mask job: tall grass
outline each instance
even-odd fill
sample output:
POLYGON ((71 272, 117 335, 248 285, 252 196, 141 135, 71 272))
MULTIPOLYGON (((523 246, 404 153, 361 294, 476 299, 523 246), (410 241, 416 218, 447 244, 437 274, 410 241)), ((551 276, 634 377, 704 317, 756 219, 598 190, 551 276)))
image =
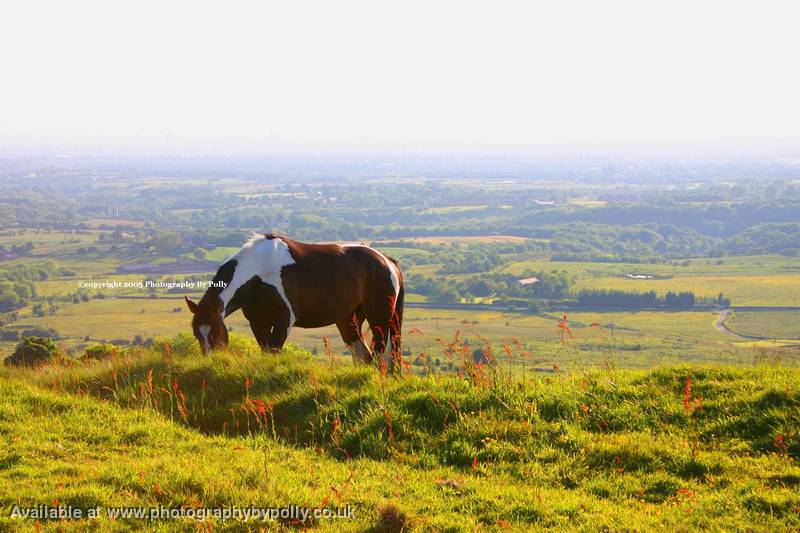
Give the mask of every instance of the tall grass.
MULTIPOLYGON (((396 375, 343 361, 330 353, 317 359, 291 345, 278 355, 263 355, 253 341, 233 334, 229 348, 203 357, 190 334, 159 340, 151 349, 135 348, 115 351, 105 359, 72 360, 61 358, 36 369, 3 369, 5 377, 32 383, 61 395, 82 395, 127 411, 146 412, 216 438, 249 443, 262 454, 262 476, 271 470, 276 447, 287 446, 346 465, 352 478, 365 460, 377 460, 425 472, 448 468, 462 473, 436 479, 439 489, 460 493, 467 478, 510 480, 569 491, 580 491, 584 498, 655 505, 698 509, 711 525, 733 511, 743 523, 800 526, 798 486, 800 482, 800 370, 769 366, 748 368, 684 366, 635 371, 617 369, 611 352, 608 363, 596 369, 582 363, 566 318, 554 327, 562 333, 563 349, 574 352, 575 372, 542 374, 531 371, 536 357, 512 339, 497 350, 486 339, 469 342, 457 331, 451 339, 438 339, 440 354, 457 370, 452 374, 396 375), (769 498, 757 493, 769 489, 769 498)), ((523 517, 495 516, 490 523, 538 523, 543 517, 537 513, 523 517)), ((347 479, 334 487, 329 498, 348 487, 347 479)))
MULTIPOLYGON (((440 339, 442 355, 458 368, 457 375, 394 376, 368 367, 357 367, 330 357, 318 361, 292 345, 278 355, 263 355, 253 341, 234 335, 229 350, 203 357, 189 334, 157 342, 152 349, 134 348, 113 353, 108 359, 79 361, 61 359, 38 369, 12 371, 18 377, 55 390, 89 396, 124 407, 152 411, 205 433, 243 436, 262 434, 290 445, 318 447, 335 456, 386 458, 404 455, 419 463, 470 466, 476 461, 532 460, 555 440, 570 439, 576 430, 598 434, 648 432, 681 436, 692 451, 691 458, 703 457, 705 440, 725 436, 747 444, 752 453, 774 452, 776 435, 782 435, 782 450, 794 458, 800 449, 797 436, 800 421, 796 371, 777 368, 741 370, 708 367, 660 369, 646 374, 617 370, 612 362, 597 370, 576 363, 577 372, 565 375, 531 373, 523 363, 533 357, 513 341, 504 345, 499 355, 486 340, 480 347, 466 342, 457 331, 451 340, 440 339), (750 393, 733 394, 726 386, 732 375, 747 384, 750 393)), ((562 321, 564 349, 573 351, 578 362, 580 353, 570 345, 568 325, 562 321)))

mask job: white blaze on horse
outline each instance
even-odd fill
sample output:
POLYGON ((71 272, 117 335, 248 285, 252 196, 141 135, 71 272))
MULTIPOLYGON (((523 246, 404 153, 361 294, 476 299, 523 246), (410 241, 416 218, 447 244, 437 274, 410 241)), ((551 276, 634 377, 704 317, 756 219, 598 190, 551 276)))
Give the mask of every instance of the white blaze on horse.
POLYGON ((219 268, 210 287, 197 304, 186 296, 187 305, 193 314, 192 327, 204 354, 211 350, 228 345, 228 333, 223 319, 241 308, 259 345, 264 350, 277 351, 282 348, 292 327, 316 328, 335 324, 356 361, 371 363, 374 353, 385 358, 387 365, 401 360, 401 333, 404 293, 402 273, 394 260, 369 247, 362 245, 313 244, 301 243, 282 236, 267 234, 254 236, 234 255, 219 268), (362 326, 366 319, 372 334, 371 348, 366 345, 362 335, 362 326))

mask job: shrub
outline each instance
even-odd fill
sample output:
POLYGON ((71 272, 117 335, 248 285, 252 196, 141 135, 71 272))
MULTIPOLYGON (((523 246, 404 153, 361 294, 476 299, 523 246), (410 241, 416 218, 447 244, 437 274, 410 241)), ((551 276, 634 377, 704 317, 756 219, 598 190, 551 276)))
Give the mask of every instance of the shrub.
POLYGON ((107 343, 102 344, 98 344, 88 347, 85 351, 82 357, 84 359, 107 359, 119 353, 119 348, 113 344, 107 343))
POLYGON ((192 333, 188 332, 183 332, 173 337, 161 337, 154 339, 153 344, 155 351, 160 352, 166 355, 172 355, 184 357, 189 356, 197 356, 201 355, 201 351, 198 342, 192 333))
POLYGON ((45 337, 25 337, 17 345, 13 354, 4 360, 4 365, 23 366, 35 366, 51 360, 59 353, 58 348, 51 338, 45 337))

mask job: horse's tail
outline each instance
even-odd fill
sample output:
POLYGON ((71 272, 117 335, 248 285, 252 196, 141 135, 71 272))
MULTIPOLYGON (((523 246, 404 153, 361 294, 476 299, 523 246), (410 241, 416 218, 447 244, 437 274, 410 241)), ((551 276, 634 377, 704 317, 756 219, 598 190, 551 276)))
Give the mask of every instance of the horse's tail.
POLYGON ((390 334, 393 366, 395 371, 401 371, 402 363, 402 327, 404 300, 404 281, 397 261, 390 257, 388 259, 393 263, 397 271, 399 280, 399 290, 394 305, 394 311, 390 321, 390 334))

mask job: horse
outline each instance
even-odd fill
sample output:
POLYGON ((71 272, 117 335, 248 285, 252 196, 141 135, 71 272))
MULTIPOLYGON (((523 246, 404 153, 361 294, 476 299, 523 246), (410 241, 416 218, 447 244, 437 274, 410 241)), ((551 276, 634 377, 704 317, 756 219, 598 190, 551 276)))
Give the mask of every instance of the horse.
POLYGON ((259 346, 266 352, 280 351, 293 327, 316 328, 335 324, 355 363, 372 364, 374 353, 388 366, 396 370, 401 360, 401 335, 404 295, 403 276, 397 261, 363 244, 312 244, 299 242, 284 236, 268 233, 263 235, 254 234, 237 252, 221 265, 199 303, 183 296, 192 315, 192 330, 200 345, 203 354, 228 345, 228 331, 224 323, 226 317, 241 309, 259 346), (372 334, 371 348, 367 346, 362 335, 362 327, 366 319, 372 334))

